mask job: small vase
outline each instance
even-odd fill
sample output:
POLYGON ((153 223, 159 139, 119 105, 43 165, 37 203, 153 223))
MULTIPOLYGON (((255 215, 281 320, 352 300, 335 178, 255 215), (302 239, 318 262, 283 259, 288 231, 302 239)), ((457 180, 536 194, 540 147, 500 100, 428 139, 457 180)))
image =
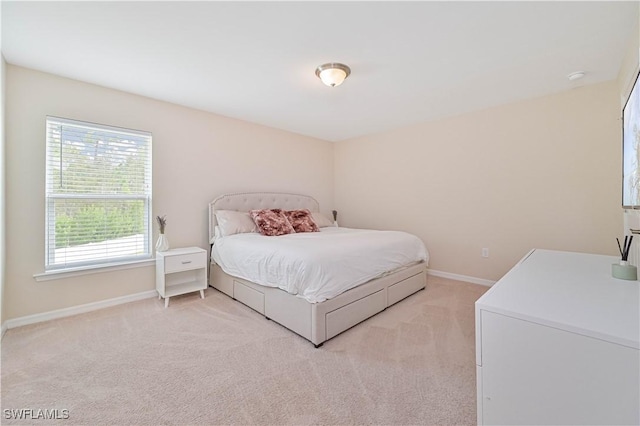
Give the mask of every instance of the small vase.
POLYGON ((621 262, 612 264, 612 276, 615 278, 627 280, 637 280, 637 266, 629 265, 627 261, 619 261, 621 262))
POLYGON ((155 246, 157 252, 158 251, 163 252, 168 250, 169 248, 169 244, 168 240, 165 235, 166 234, 160 234, 155 246))

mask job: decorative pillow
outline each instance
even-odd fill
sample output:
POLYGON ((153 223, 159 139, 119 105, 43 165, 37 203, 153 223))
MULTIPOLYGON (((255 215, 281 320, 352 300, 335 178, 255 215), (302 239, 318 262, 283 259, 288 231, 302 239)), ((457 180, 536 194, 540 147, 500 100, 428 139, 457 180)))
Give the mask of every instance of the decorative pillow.
POLYGON ((333 222, 326 217, 326 216, 321 213, 317 212, 312 212, 311 214, 314 221, 319 228, 326 227, 330 227, 334 226, 333 222))
POLYGON ((319 232, 318 226, 317 226, 312 217, 311 212, 307 209, 300 209, 298 210, 292 210, 284 212, 288 220, 294 229, 296 233, 307 232, 319 232))
POLYGON ((296 232, 281 209, 263 209, 261 210, 251 210, 249 213, 260 233, 266 236, 276 236, 294 233, 296 232))
POLYGON ((247 233, 258 232, 258 229, 248 212, 244 212, 228 210, 218 210, 215 212, 220 234, 220 236, 227 236, 239 233, 247 233))

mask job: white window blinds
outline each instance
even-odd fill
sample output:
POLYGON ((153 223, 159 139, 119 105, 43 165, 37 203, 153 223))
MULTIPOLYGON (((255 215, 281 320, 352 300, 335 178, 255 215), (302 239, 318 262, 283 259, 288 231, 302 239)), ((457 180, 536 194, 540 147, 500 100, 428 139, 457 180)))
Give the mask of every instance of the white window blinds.
POLYGON ((152 138, 150 133, 100 125, 53 117, 46 117, 46 269, 59 269, 149 258, 151 254, 151 146, 152 138))

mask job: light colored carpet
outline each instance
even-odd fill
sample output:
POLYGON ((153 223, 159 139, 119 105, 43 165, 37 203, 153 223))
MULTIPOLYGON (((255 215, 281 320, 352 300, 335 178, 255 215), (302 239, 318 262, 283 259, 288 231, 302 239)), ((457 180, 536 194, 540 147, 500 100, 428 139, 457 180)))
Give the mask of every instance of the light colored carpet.
POLYGON ((474 303, 488 288, 429 276, 427 288, 316 348, 309 342, 210 287, 203 301, 196 293, 172 298, 167 310, 159 299, 149 299, 77 316, 9 330, 2 341, 2 424, 50 424, 45 420, 15 421, 6 417, 6 409, 69 409, 69 420, 57 420, 60 424, 114 425, 207 424, 476 424, 474 341, 474 303))

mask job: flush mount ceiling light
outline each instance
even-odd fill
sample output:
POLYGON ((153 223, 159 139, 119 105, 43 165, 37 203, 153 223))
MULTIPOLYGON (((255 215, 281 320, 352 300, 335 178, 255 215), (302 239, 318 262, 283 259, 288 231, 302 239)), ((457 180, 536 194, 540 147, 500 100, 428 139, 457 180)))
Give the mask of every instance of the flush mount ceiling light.
POLYGON ((325 85, 333 87, 338 86, 349 76, 351 72, 350 68, 346 65, 339 63, 329 63, 318 66, 315 72, 316 76, 320 78, 325 85))

